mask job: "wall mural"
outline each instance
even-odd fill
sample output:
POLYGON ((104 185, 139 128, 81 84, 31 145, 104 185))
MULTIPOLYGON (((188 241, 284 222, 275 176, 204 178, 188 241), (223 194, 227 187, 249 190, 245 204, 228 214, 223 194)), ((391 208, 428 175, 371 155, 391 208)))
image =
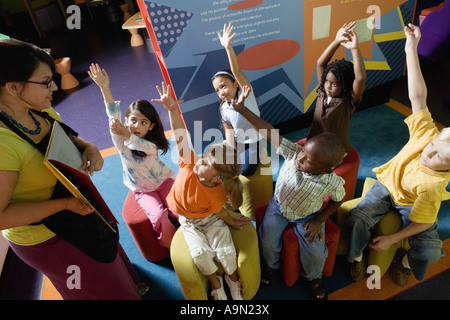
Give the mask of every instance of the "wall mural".
MULTIPOLYGON (((219 127, 218 108, 218 98, 211 84, 211 78, 215 72, 228 67, 227 55, 216 34, 222 31, 225 23, 232 23, 235 28, 236 35, 232 42, 242 68, 251 82, 258 99, 262 118, 276 126, 310 111, 314 105, 318 83, 315 68, 317 59, 334 38, 338 30, 344 23, 356 20, 360 47, 367 71, 366 90, 403 76, 405 62, 403 29, 405 24, 412 22, 416 0, 306 0, 302 1, 286 0, 155 0, 151 1, 137 0, 143 16, 166 82, 172 83, 177 97, 185 101, 180 107, 188 129, 193 132, 194 121, 201 121, 202 130, 219 127)), ((350 52, 341 46, 332 59, 352 59, 350 52)))

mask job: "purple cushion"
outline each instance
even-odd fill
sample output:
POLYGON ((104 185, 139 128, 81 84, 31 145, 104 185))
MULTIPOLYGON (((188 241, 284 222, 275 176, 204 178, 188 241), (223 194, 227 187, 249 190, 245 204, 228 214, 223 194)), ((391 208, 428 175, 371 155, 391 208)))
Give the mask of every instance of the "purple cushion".
POLYGON ((440 63, 446 62, 449 57, 448 53, 450 49, 450 0, 445 0, 443 8, 429 13, 421 25, 420 28, 422 36, 418 45, 418 54, 433 62, 440 63))

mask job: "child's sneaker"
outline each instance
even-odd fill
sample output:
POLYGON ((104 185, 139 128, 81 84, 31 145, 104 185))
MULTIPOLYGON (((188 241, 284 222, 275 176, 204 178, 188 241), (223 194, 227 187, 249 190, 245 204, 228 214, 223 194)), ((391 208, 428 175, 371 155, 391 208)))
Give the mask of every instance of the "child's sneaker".
POLYGON ((365 277, 366 271, 366 262, 364 258, 361 261, 357 262, 358 261, 353 261, 351 264, 351 272, 350 270, 351 276, 356 282, 361 280, 365 277))
POLYGON ((139 282, 137 285, 138 292, 140 296, 142 296, 146 294, 149 290, 150 289, 149 285, 145 282, 139 282))
POLYGON ((408 282, 409 278, 411 274, 411 269, 409 268, 404 267, 402 261, 407 252, 405 249, 401 248, 397 250, 395 260, 393 271, 393 278, 395 283, 400 286, 405 286, 408 282))
POLYGON ((211 294, 214 300, 227 300, 227 297, 225 292, 224 289, 222 276, 218 275, 217 276, 220 282, 221 286, 220 288, 216 289, 212 288, 214 289, 211 291, 211 294))
POLYGON ((229 288, 231 296, 233 300, 243 300, 242 292, 242 288, 241 284, 239 280, 235 281, 232 281, 227 273, 226 275, 225 273, 225 280, 229 288))

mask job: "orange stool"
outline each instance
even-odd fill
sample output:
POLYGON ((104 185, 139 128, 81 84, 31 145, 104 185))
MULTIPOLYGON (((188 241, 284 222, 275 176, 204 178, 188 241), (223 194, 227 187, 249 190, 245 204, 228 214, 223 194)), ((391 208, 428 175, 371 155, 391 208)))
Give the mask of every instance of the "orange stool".
POLYGON ((120 8, 123 13, 124 17, 123 15, 123 20, 126 21, 131 17, 131 13, 129 11, 129 3, 122 3, 124 4, 120 4, 120 8))
POLYGON ((133 192, 129 191, 124 203, 122 210, 122 216, 140 252, 145 259, 152 262, 160 261, 169 256, 170 250, 160 245, 157 239, 157 236, 150 221, 145 212, 136 201, 133 192))
POLYGON ((142 20, 142 16, 141 12, 139 12, 134 15, 130 17, 126 20, 122 26, 122 29, 128 29, 131 34, 130 45, 133 47, 142 46, 145 42, 141 35, 139 33, 139 29, 141 28, 145 28, 144 20, 142 20))
POLYGON ((66 90, 68 90, 76 87, 79 85, 79 81, 70 73, 71 66, 71 62, 69 57, 65 57, 58 59, 54 60, 56 72, 58 72, 61 76, 61 89, 66 90))

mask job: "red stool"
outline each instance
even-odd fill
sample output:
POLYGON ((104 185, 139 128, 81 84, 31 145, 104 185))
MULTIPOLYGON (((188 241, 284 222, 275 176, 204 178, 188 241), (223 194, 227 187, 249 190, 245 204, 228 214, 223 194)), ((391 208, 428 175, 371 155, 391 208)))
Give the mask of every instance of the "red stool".
POLYGON ((129 191, 124 203, 122 210, 122 215, 139 250, 145 259, 152 262, 160 261, 168 257, 170 253, 169 249, 162 246, 158 243, 157 237, 152 225, 145 212, 136 201, 133 192, 129 191))
MULTIPOLYGON (((300 276, 302 267, 300 261, 298 240, 294 230, 290 223, 284 231, 282 235, 283 246, 281 255, 283 263, 283 278, 286 285, 293 286, 300 276)), ((344 201, 350 200, 354 198, 358 173, 360 162, 360 158, 356 149, 351 145, 349 152, 340 165, 335 168, 334 172, 345 180, 344 186, 346 193, 344 201)), ((328 251, 328 256, 325 262, 324 268, 322 272, 324 276, 331 276, 333 271, 340 235, 340 229, 328 218, 325 223, 325 241, 328 251)), ((263 220, 267 205, 256 209, 255 214, 255 218, 258 230, 263 220)), ((323 206, 327 204, 330 198, 326 194, 323 206)), ((306 138, 296 142, 303 146, 306 140, 306 138)), ((337 211, 333 214, 337 215, 337 211)))
MULTIPOLYGON (((286 285, 290 287, 294 285, 300 276, 302 268, 300 260, 298 239, 291 224, 289 224, 284 231, 282 235, 283 248, 281 253, 282 261, 283 278, 286 285)), ((322 274, 325 276, 331 276, 333 271, 340 235, 340 230, 331 220, 327 219, 325 223, 325 241, 328 251, 328 256, 325 262, 322 274)), ((264 217, 267 206, 263 206, 255 209, 255 217, 258 230, 264 217)))

